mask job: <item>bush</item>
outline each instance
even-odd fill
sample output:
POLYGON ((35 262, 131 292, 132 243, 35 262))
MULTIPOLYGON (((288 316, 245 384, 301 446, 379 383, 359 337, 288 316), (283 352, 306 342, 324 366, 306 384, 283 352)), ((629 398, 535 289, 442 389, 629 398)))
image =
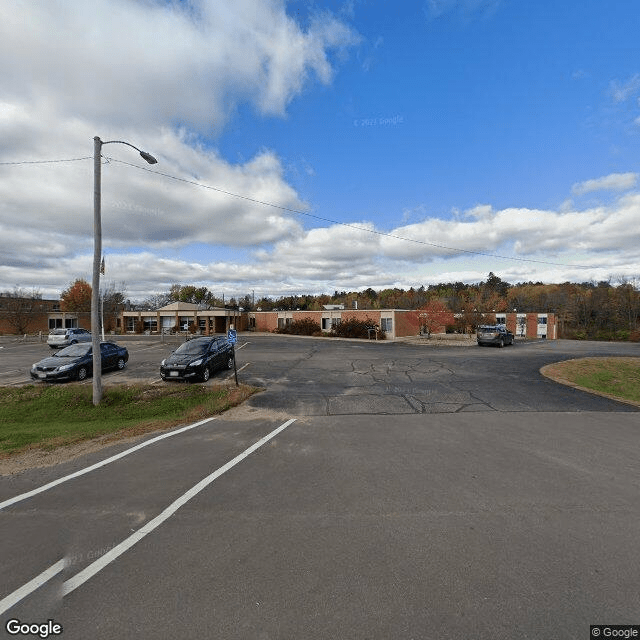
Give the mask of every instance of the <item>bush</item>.
MULTIPOLYGON (((378 326, 375 321, 368 318, 364 320, 352 319, 343 320, 340 324, 333 326, 330 335, 337 337, 357 338, 368 339, 369 337, 369 330, 377 328, 378 326)), ((378 328, 377 337, 379 339, 385 339, 385 333, 378 328)), ((371 335, 374 335, 372 331, 371 335)))
POLYGON ((301 335, 312 336, 321 333, 321 329, 320 324, 311 318, 307 317, 300 320, 297 320, 289 324, 282 328, 277 329, 275 332, 280 334, 301 335))

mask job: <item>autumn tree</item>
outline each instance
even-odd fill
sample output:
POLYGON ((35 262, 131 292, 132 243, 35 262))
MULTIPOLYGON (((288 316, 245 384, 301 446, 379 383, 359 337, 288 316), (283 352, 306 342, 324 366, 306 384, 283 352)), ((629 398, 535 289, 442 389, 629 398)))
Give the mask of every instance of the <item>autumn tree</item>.
POLYGON ((419 311, 419 316, 421 331, 429 336, 454 322, 454 317, 450 310, 439 299, 432 299, 424 306, 419 311))
POLYGON ((83 279, 76 279, 74 283, 70 285, 67 289, 63 291, 60 298, 61 302, 61 310, 67 312, 87 312, 91 311, 91 301, 92 289, 90 284, 83 279))

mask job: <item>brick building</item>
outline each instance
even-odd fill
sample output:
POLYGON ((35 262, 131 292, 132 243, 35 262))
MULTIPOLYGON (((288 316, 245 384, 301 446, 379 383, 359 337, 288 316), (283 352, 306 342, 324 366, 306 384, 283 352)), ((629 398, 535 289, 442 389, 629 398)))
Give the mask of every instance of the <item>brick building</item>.
MULTIPOLYGON (((248 313, 250 325, 257 331, 272 332, 295 321, 310 318, 320 325, 322 332, 330 332, 333 325, 349 319, 368 320, 380 327, 389 338, 394 338, 418 335, 423 325, 425 312, 421 310, 352 310, 326 309, 321 311, 278 311, 252 312, 248 313)), ((482 324, 503 323, 518 337, 551 339, 557 338, 555 313, 495 313, 483 313, 482 324)), ((457 316, 450 312, 438 313, 438 327, 431 333, 444 333, 447 326, 454 324, 457 316)))

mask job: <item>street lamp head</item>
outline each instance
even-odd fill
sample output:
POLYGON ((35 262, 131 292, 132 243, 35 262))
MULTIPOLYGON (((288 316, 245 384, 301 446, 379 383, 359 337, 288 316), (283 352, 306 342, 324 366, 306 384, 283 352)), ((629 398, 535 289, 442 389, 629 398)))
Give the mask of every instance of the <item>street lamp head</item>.
POLYGON ((155 164, 157 163, 157 159, 150 154, 146 152, 140 150, 140 154, 142 158, 150 164, 155 164))

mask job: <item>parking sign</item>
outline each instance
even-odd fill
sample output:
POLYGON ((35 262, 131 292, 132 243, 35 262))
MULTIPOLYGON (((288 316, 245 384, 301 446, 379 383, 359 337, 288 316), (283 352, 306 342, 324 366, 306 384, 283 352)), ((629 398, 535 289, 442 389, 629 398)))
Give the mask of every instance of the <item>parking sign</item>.
POLYGON ((228 332, 227 337, 229 342, 233 344, 236 344, 237 340, 237 333, 235 329, 229 329, 228 332))

